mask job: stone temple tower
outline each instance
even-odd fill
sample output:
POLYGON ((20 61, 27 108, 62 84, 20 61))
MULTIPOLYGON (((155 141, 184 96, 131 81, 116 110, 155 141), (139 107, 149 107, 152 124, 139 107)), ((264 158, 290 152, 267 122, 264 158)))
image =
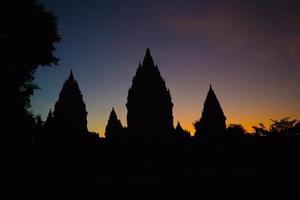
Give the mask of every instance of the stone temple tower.
POLYGON ((87 113, 85 104, 78 84, 73 75, 72 70, 69 76, 67 80, 66 80, 60 93, 58 101, 55 104, 55 108, 53 114, 53 125, 58 128, 71 131, 84 132, 88 132, 87 125, 87 113))
POLYGON ((224 114, 218 99, 211 85, 210 86, 209 91, 208 91, 206 99, 204 103, 201 119, 195 123, 195 128, 196 130, 195 134, 195 138, 198 139, 201 137, 217 137, 224 136, 226 127, 226 118, 224 114))
POLYGON ((163 139, 167 139, 171 134, 174 129, 173 124, 173 116, 172 112, 173 104, 171 98, 170 92, 167 88, 164 80, 161 76, 157 65, 155 65, 149 49, 147 49, 142 65, 140 64, 133 79, 132 84, 129 90, 128 95, 127 103, 126 105, 128 110, 127 115, 128 131, 133 134, 137 138, 145 138, 148 140, 153 141, 163 139))

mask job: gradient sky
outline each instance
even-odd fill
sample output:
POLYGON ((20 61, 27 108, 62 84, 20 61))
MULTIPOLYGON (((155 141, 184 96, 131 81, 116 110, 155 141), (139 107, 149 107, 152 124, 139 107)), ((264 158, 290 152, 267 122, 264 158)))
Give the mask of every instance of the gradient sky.
POLYGON ((103 136, 105 128, 111 108, 114 107, 123 125, 126 125, 126 111, 127 93, 139 62, 142 62, 146 48, 150 48, 153 57, 161 72, 171 93, 173 102, 174 126, 179 120, 183 127, 194 132, 192 123, 200 118, 205 98, 211 82, 227 118, 227 125, 231 123, 240 123, 251 132, 251 126, 263 122, 267 125, 271 119, 277 119, 287 116, 300 120, 300 1, 252 0, 247 1, 235 0, 217 1, 209 0, 205 1, 147 0, 108 0, 104 1, 98 0, 41 0, 47 10, 52 11, 58 18, 58 28, 62 40, 57 46, 56 56, 60 58, 59 66, 41 68, 37 70, 35 82, 40 86, 41 90, 36 91, 32 99, 32 109, 35 114, 41 114, 44 120, 49 110, 53 108, 63 84, 72 68, 81 89, 88 112, 88 128, 103 136))

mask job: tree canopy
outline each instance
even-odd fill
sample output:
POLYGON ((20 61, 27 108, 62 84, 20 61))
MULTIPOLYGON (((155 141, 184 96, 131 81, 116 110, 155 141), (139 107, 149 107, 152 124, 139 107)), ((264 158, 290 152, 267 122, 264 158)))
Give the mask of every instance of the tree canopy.
POLYGON ((38 86, 33 83, 35 72, 39 66, 50 66, 58 63, 58 58, 52 53, 56 50, 54 44, 60 40, 57 28, 57 19, 52 13, 45 10, 43 6, 34 0, 24 0, 16 2, 8 0, 4 0, 1 4, 0 11, 0 44, 1 58, 0 63, 6 82, 6 87, 4 87, 6 105, 9 110, 7 110, 7 115, 15 118, 14 127, 18 130, 23 130, 22 124, 26 123, 26 118, 30 117, 28 110, 30 107, 30 97, 38 86))
POLYGON ((300 121, 295 119, 291 119, 290 117, 285 117, 278 120, 275 120, 271 119, 272 123, 270 124, 269 128, 266 128, 264 124, 262 123, 259 124, 259 126, 253 126, 254 131, 253 134, 257 136, 291 136, 300 135, 300 121))

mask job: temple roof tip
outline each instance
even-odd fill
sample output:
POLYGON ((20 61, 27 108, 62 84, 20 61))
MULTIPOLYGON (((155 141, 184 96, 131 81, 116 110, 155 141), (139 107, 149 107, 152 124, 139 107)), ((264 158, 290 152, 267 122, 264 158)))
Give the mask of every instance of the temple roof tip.
POLYGON ((73 71, 71 69, 70 72, 69 79, 74 79, 73 71))

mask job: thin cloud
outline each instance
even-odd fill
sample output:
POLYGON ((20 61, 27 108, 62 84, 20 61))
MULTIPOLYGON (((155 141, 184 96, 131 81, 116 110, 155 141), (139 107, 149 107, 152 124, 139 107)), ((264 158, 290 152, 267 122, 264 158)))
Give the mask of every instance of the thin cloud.
POLYGON ((279 14, 274 18, 268 18, 267 13, 263 15, 256 15, 248 10, 244 7, 239 7, 240 9, 222 10, 222 7, 217 10, 209 11, 202 15, 196 15, 193 13, 179 13, 175 15, 165 15, 163 20, 165 25, 169 29, 170 33, 176 36, 185 38, 200 37, 204 40, 208 41, 214 49, 230 52, 231 51, 242 51, 254 55, 255 58, 263 61, 276 59, 281 54, 281 58, 299 60, 300 56, 300 25, 296 26, 300 21, 300 16, 294 15, 279 14))

